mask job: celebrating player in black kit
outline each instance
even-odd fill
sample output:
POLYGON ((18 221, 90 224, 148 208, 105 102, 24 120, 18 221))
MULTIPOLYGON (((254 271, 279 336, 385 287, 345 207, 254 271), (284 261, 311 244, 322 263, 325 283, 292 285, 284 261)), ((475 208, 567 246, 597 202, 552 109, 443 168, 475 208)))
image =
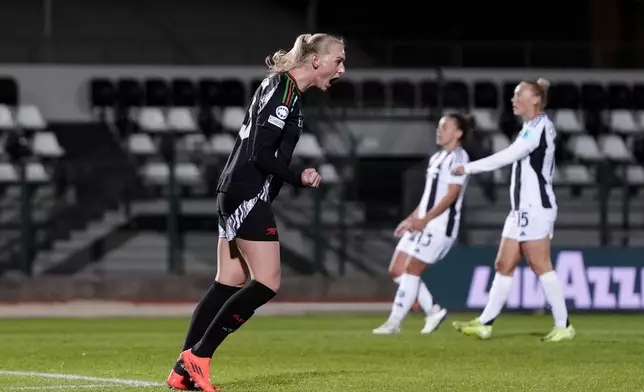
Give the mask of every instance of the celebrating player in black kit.
POLYGON ((326 34, 300 34, 290 51, 279 51, 266 59, 270 74, 255 92, 231 154, 220 178, 218 188, 219 239, 217 261, 217 274, 214 283, 195 309, 182 352, 167 381, 168 387, 184 390, 197 388, 209 392, 220 390, 211 384, 209 375, 211 358, 217 348, 229 334, 235 331, 251 317, 256 310, 274 297, 280 286, 280 261, 278 233, 270 205, 285 182, 297 187, 317 188, 322 179, 315 169, 310 168, 298 173, 288 167, 303 128, 302 91, 314 86, 324 91, 345 72, 345 53, 342 39, 326 34))

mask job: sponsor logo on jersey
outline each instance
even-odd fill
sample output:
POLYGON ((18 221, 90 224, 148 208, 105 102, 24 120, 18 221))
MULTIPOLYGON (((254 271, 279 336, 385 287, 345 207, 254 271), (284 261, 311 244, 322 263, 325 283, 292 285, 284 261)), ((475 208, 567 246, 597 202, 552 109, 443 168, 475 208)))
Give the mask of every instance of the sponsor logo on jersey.
POLYGON ((272 115, 269 115, 268 122, 272 124, 281 129, 283 129, 285 124, 285 122, 284 121, 279 119, 272 115))

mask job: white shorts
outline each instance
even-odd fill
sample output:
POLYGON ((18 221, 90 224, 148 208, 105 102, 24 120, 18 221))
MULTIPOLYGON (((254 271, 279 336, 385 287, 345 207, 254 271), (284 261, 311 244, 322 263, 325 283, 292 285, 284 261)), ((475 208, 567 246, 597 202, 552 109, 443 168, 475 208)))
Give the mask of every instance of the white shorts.
POLYGON ((396 248, 396 251, 402 251, 427 264, 433 264, 443 259, 447 254, 451 248, 454 242, 454 238, 449 238, 440 232, 426 228, 423 232, 406 232, 401 238, 396 248))
POLYGON ((554 227, 557 215, 557 209, 533 208, 523 209, 510 212, 506 219, 502 234, 503 238, 515 240, 521 242, 538 240, 546 238, 552 239, 554 231, 554 227))

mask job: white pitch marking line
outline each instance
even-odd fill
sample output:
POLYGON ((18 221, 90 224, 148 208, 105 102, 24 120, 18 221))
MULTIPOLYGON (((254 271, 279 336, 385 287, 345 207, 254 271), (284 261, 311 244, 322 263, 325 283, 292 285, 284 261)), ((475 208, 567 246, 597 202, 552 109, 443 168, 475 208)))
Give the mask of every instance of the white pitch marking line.
POLYGON ((18 371, 0 370, 0 375, 30 377, 36 377, 57 379, 70 380, 78 380, 94 382, 112 383, 116 384, 140 387, 156 387, 166 385, 161 383, 146 381, 122 379, 118 378, 106 378, 92 377, 80 375, 55 373, 46 373, 32 372, 18 371))
POLYGON ((107 388, 113 388, 118 386, 113 383, 111 384, 78 384, 60 385, 38 386, 7 387, 3 387, 3 391, 25 391, 56 390, 69 390, 69 388, 76 389, 84 389, 107 388))

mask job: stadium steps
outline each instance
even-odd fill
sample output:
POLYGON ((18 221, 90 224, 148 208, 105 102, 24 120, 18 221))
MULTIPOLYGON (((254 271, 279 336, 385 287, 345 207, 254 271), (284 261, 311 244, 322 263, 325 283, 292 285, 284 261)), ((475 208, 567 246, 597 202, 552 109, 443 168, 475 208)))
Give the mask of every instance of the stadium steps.
POLYGON ((107 212, 101 220, 91 222, 84 230, 72 230, 68 239, 55 241, 51 249, 46 251, 41 251, 36 257, 33 268, 35 275, 73 272, 94 261, 111 248, 119 245, 128 236, 127 232, 119 230, 126 225, 128 220, 121 211, 107 212))
MULTIPOLYGON (((121 274, 136 275, 159 275, 168 274, 169 267, 168 262, 168 244, 165 233, 148 232, 144 232, 136 234, 119 247, 106 254, 99 262, 87 266, 77 273, 77 275, 117 275, 121 274)), ((180 252, 184 266, 183 271, 186 275, 215 276, 216 272, 217 248, 217 232, 202 234, 190 233, 185 236, 185 248, 180 252)), ((282 273, 287 276, 299 273, 290 268, 284 263, 282 273)))

